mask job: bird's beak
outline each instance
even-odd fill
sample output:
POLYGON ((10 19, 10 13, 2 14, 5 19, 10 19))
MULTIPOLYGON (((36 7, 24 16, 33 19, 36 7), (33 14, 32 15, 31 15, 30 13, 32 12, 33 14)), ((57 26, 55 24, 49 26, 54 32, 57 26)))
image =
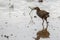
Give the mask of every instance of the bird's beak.
POLYGON ((30 7, 29 7, 32 11, 34 9, 30 7))
POLYGON ((31 9, 34 10, 34 9, 35 8, 31 9))

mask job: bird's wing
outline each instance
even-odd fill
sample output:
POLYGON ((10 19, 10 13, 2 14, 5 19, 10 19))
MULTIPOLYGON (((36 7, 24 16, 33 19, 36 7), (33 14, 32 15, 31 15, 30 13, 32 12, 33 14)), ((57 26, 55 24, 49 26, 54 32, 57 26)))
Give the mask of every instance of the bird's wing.
POLYGON ((44 10, 42 10, 38 12, 38 15, 41 17, 43 17, 49 14, 49 13, 44 10))
POLYGON ((44 10, 42 10, 41 13, 45 15, 49 14, 50 13, 44 10))

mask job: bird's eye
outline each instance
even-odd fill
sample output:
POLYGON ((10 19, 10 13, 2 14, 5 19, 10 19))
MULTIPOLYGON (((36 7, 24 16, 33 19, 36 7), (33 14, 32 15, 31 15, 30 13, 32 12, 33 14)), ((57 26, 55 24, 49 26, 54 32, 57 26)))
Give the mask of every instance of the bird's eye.
POLYGON ((49 14, 49 12, 46 13, 49 14))

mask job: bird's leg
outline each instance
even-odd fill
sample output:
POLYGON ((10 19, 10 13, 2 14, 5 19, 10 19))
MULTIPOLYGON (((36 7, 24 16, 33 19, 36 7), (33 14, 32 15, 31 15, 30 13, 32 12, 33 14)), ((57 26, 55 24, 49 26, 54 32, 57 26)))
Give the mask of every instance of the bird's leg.
POLYGON ((42 24, 43 28, 44 31, 44 19, 41 19, 43 20, 42 24))
POLYGON ((48 27, 48 22, 46 18, 46 24, 47 22, 46 30, 48 27))

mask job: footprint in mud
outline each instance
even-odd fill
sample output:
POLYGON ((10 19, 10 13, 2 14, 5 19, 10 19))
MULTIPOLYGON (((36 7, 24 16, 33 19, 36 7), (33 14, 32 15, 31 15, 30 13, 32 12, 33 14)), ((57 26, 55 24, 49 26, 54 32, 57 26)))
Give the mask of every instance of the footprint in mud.
POLYGON ((46 30, 48 29, 45 29, 37 32, 37 38, 36 36, 35 40, 39 40, 41 38, 49 38, 50 33, 46 30))

